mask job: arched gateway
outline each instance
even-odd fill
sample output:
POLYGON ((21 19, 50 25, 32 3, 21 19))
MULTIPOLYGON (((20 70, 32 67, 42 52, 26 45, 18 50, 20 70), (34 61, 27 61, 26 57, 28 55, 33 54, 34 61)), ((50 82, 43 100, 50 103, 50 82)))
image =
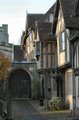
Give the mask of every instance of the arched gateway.
POLYGON ((31 76, 28 70, 26 70, 22 68, 17 68, 13 70, 12 70, 9 77, 9 88, 11 95, 12 98, 30 98, 31 96, 31 76))

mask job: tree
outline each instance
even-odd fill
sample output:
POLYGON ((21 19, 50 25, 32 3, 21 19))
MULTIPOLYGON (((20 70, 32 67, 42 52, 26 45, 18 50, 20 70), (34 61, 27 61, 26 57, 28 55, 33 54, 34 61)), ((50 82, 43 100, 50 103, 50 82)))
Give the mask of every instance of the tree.
POLYGON ((3 92, 5 89, 4 85, 5 87, 5 83, 6 83, 8 82, 4 82, 7 78, 8 77, 8 73, 11 67, 11 63, 9 59, 1 53, 0 54, 0 96, 1 100, 4 96, 3 97, 3 92))
MULTIPOLYGON (((3 85, 4 87, 4 82, 7 78, 8 77, 8 73, 11 67, 11 63, 10 60, 1 53, 0 54, 0 115, 3 116, 2 107, 3 100, 5 96, 4 95, 4 90, 3 87, 4 89, 3 85), (2 101, 2 102, 1 103, 1 101, 2 101)), ((6 82, 7 82, 7 81, 6 80, 6 82)))
POLYGON ((5 80, 7 77, 7 73, 8 73, 11 66, 11 64, 10 60, 1 53, 0 54, 0 80, 5 80))

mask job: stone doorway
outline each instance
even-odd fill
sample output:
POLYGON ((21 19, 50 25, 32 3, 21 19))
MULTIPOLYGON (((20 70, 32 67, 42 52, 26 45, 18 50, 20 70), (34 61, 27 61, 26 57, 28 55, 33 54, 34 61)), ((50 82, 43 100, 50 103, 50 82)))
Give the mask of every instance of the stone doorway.
POLYGON ((22 69, 17 69, 13 71, 10 76, 9 81, 9 89, 11 93, 11 97, 14 98, 30 98, 31 96, 31 80, 30 76, 28 72, 22 69))

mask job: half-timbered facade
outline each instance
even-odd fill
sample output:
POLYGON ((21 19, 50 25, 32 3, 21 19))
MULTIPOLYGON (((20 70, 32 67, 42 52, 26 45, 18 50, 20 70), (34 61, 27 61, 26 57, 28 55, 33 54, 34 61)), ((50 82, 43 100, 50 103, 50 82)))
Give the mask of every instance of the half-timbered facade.
POLYGON ((68 23, 66 22, 69 22, 67 18, 68 17, 69 19, 69 13, 70 15, 69 10, 68 12, 66 8, 70 9, 68 8, 72 7, 70 6, 71 2, 67 0, 68 1, 64 0, 63 1, 61 0, 57 0, 56 5, 55 13, 54 18, 53 29, 53 33, 55 34, 57 41, 57 53, 58 63, 58 67, 59 71, 60 71, 64 74, 62 75, 63 83, 64 99, 65 104, 66 104, 70 107, 68 108, 72 110, 72 93, 73 95, 72 88, 72 71, 70 59, 70 46, 69 42, 70 36, 70 29, 68 29, 67 25, 68 23))
POLYGON ((34 44, 35 30, 35 21, 40 19, 41 16, 42 18, 42 14, 28 14, 27 12, 26 19, 26 23, 25 30, 22 34, 21 41, 21 47, 24 52, 24 56, 26 60, 27 58, 27 61, 35 60, 34 55, 34 44))
POLYGON ((40 77, 40 81, 41 91, 40 97, 44 99, 44 103, 46 108, 47 106, 48 101, 54 97, 63 97, 64 94, 63 89, 63 80, 61 76, 62 76, 62 71, 61 74, 57 68, 58 64, 57 53, 57 44, 56 39, 54 35, 53 33, 52 35, 52 28, 54 16, 55 3, 49 10, 40 20, 41 21, 37 21, 36 24, 35 42, 35 54, 37 61, 37 71, 40 77), (52 19, 47 19, 50 18, 52 19))
POLYGON ((54 86, 56 87, 54 91, 53 84, 53 80, 55 83, 56 85, 56 79, 54 80, 55 72, 57 65, 57 60, 56 62, 57 58, 56 43, 56 41, 54 35, 52 35, 51 30, 52 24, 48 22, 37 22, 36 28, 37 26, 36 39, 35 44, 36 48, 35 46, 36 53, 35 51, 36 55, 35 54, 37 61, 37 71, 40 76, 40 82, 43 89, 41 89, 41 97, 43 97, 43 99, 47 101, 53 97, 57 96, 57 92, 56 89, 58 87, 54 86))
POLYGON ((74 106, 74 104, 76 108, 78 108, 79 100, 79 81, 78 77, 79 71, 78 57, 79 59, 78 53, 79 49, 78 42, 78 35, 79 33, 77 32, 79 28, 78 16, 79 14, 79 5, 78 0, 57 0, 56 5, 55 4, 48 10, 46 14, 42 16, 38 15, 40 17, 35 17, 37 16, 33 14, 28 14, 26 18, 26 27, 25 32, 23 32, 21 45, 24 52, 25 58, 27 58, 28 62, 29 60, 33 60, 35 59, 37 63, 37 71, 40 77, 40 87, 41 85, 40 97, 42 97, 45 101, 47 106, 47 101, 53 97, 55 96, 62 97, 63 97, 63 102, 68 106, 70 110, 73 110, 74 106), (74 79, 74 74, 75 76, 76 82, 72 79, 74 79), (32 23, 29 21, 32 20, 32 23), (76 91, 76 94, 73 92, 76 91), (74 61, 74 65, 73 63, 74 61), (76 84, 76 88, 75 86, 76 84))
POLYGON ((73 102, 74 107, 73 105, 74 109, 74 113, 76 109, 76 114, 79 114, 79 32, 78 34, 79 31, 75 31, 77 32, 71 37, 70 42, 71 48, 71 52, 72 56, 71 57, 73 58, 71 59, 72 61, 73 76, 73 91, 74 99, 73 97, 74 100, 74 104, 73 102))
POLYGON ((78 23, 79 19, 79 0, 74 1, 76 0, 72 1, 74 2, 74 7, 73 5, 74 10, 73 8, 72 10, 74 14, 72 17, 73 17, 72 21, 71 22, 71 28, 70 26, 71 32, 70 44, 71 48, 71 59, 72 63, 73 75, 73 103, 74 111, 78 116, 79 114, 79 21, 78 23))

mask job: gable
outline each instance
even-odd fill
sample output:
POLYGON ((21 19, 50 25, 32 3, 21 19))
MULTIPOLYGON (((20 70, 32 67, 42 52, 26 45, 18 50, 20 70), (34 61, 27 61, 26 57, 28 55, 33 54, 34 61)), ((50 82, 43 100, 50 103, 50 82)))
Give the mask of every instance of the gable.
POLYGON ((79 16, 79 0, 76 1, 75 10, 75 15, 78 16, 79 16))
POLYGON ((54 34, 56 30, 57 20, 58 22, 58 17, 60 6, 61 6, 63 12, 63 16, 65 24, 65 27, 68 28, 78 28, 79 30, 79 16, 75 16, 75 12, 76 2, 78 0, 57 0, 56 5, 54 16, 53 28, 53 32, 54 34))
POLYGON ((61 5, 62 7, 64 18, 66 28, 79 28, 79 23, 78 20, 79 22, 79 17, 75 15, 75 10, 77 2, 77 0, 60 0, 61 5))
POLYGON ((32 27, 35 28, 35 21, 39 20, 43 15, 44 14, 27 14, 26 19, 26 30, 32 27))
POLYGON ((48 22, 37 22, 37 33, 39 34, 36 34, 37 38, 40 39, 41 41, 46 40, 50 38, 51 40, 52 36, 51 32, 52 24, 48 22), (38 37, 39 37, 40 38, 38 38, 38 37))
POLYGON ((57 23, 56 28, 56 35, 60 33, 61 32, 63 32, 65 25, 64 21, 63 12, 61 6, 60 6, 59 10, 57 23))
POLYGON ((40 21, 45 22, 53 22, 53 20, 49 20, 51 16, 52 18, 54 13, 56 3, 54 3, 49 10, 45 13, 43 17, 41 17, 40 21))

